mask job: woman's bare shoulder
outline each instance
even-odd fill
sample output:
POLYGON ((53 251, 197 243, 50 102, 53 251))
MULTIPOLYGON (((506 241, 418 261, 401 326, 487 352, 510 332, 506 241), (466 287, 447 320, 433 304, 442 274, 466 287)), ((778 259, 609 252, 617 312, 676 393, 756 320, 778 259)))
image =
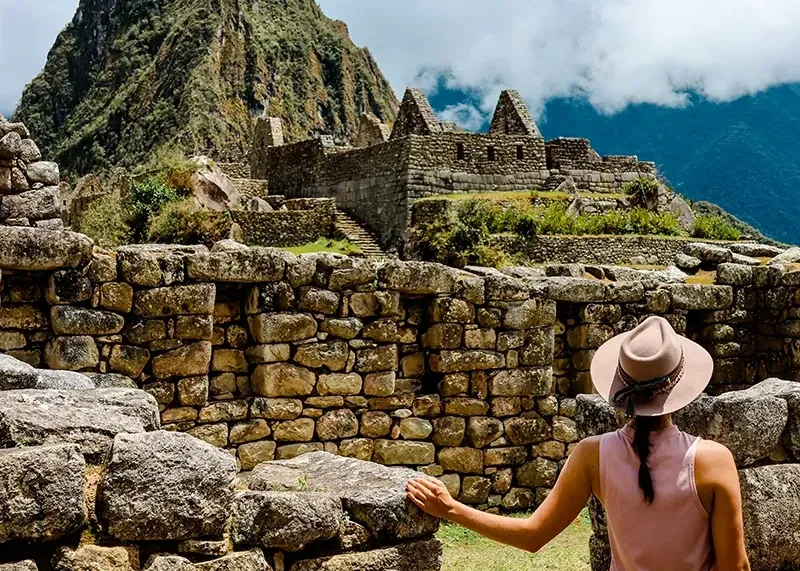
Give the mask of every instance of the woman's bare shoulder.
POLYGON ((695 459, 695 471, 698 477, 719 475, 726 472, 736 472, 736 465, 732 453, 726 446, 711 440, 701 439, 698 444, 695 459))

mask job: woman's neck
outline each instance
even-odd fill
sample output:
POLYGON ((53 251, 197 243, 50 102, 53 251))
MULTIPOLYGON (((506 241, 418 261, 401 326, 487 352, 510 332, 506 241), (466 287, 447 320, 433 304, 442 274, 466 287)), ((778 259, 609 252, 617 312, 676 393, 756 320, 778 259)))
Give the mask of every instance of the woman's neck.
MULTIPOLYGON (((650 417, 651 426, 651 430, 658 431, 669 427, 673 425, 671 413, 663 416, 655 417, 650 417)), ((636 429, 636 418, 632 418, 628 424, 632 429, 636 429)))

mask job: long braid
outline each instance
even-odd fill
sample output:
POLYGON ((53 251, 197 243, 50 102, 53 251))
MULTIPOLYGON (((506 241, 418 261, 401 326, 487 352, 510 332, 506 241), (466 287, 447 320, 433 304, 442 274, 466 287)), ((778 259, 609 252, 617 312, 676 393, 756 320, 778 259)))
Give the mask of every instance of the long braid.
POLYGON ((649 467, 647 463, 651 450, 650 434, 656 426, 656 418, 652 417, 637 416, 635 420, 635 431, 633 441, 633 446, 636 453, 640 460, 640 465, 638 473, 638 483, 646 503, 652 504, 655 497, 654 487, 649 467))

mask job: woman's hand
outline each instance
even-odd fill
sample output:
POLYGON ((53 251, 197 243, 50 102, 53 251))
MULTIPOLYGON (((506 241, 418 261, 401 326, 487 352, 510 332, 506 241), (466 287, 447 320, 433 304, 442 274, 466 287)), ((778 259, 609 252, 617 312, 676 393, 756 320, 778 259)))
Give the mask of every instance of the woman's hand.
POLYGON ((456 503, 443 483, 437 479, 429 478, 416 478, 406 483, 407 496, 413 503, 425 512, 439 518, 448 519, 456 503))

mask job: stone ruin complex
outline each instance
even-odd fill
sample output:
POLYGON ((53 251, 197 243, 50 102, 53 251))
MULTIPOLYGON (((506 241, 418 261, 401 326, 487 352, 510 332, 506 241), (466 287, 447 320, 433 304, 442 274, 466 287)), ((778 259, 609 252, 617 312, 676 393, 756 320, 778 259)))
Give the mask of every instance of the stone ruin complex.
POLYGON ((364 115, 353 147, 336 146, 329 136, 285 145, 278 118, 259 119, 249 159, 252 179, 268 179, 270 193, 292 197, 335 198, 338 206, 369 227, 386 247, 399 247, 404 239, 412 203, 419 198, 456 192, 554 190, 571 177, 578 190, 602 193, 618 192, 626 183, 641 177, 656 178, 654 163, 640 161, 634 156, 599 156, 586 139, 559 138, 545 142, 519 94, 510 90, 501 94, 488 134, 462 132, 455 125, 438 121, 424 93, 418 89, 408 89, 405 95, 391 132, 374 117, 364 115))
MULTIPOLYGON (((582 436, 611 428, 620 420, 590 396, 589 364, 596 348, 613 335, 630 329, 650 315, 663 315, 677 330, 708 348, 716 366, 709 392, 676 420, 689 431, 720 440, 731 448, 742 472, 747 542, 755 570, 774 570, 800 565, 800 488, 800 407, 800 291, 799 251, 780 252, 768 265, 747 265, 735 256, 775 253, 758 245, 741 245, 741 252, 696 243, 689 251, 699 264, 716 269, 714 285, 686 284, 681 274, 607 266, 551 265, 540 272, 527 268, 458 270, 433 263, 367 260, 329 254, 296 255, 224 241, 213 247, 142 245, 103 251, 82 234, 35 226, 40 220, 59 220, 62 212, 34 194, 50 185, 2 197, 0 212, 24 213, 0 224, 0 546, 0 570, 141 570, 438 571, 442 547, 432 536, 438 524, 404 500, 403 486, 414 470, 442 480, 457 499, 485 510, 508 512, 535 508, 550 491, 568 455, 582 436), (34 226, 13 226, 23 217, 34 226)), ((609 568, 602 511, 592 505, 594 570, 609 568)), ((0 169, 23 172, 39 161, 21 162, 22 146, 0 169)), ((20 137, 10 129, 0 148, 20 137)), ((424 114, 405 120, 417 129, 424 114)))

